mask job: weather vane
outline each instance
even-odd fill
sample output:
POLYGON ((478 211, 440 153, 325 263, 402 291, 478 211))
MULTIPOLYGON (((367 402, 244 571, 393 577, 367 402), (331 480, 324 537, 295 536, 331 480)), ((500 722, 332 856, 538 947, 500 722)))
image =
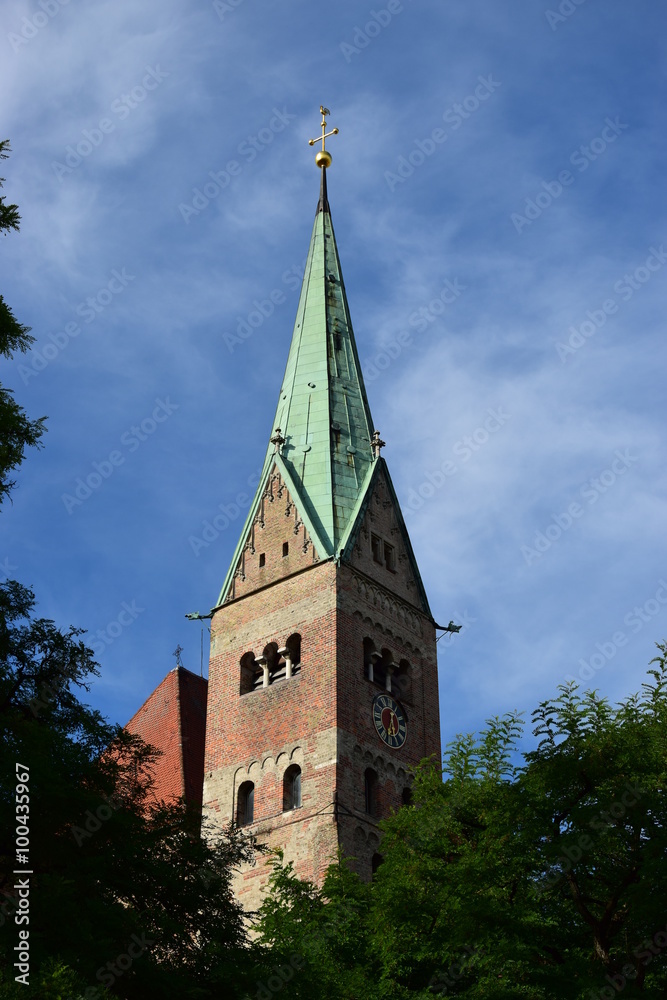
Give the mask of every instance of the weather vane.
POLYGON ((330 167, 332 160, 331 154, 325 148, 325 140, 328 136, 339 134, 338 128, 333 128, 330 132, 326 132, 326 117, 332 113, 326 108, 321 105, 320 110, 322 115, 322 119, 321 123, 322 133, 321 139, 309 139, 309 145, 313 146, 316 142, 321 141, 322 145, 322 149, 316 154, 315 161, 317 166, 321 168, 330 167))
POLYGON ((176 649, 172 655, 174 655, 176 659, 177 666, 182 666, 181 658, 181 654, 183 650, 179 643, 176 648, 176 649))

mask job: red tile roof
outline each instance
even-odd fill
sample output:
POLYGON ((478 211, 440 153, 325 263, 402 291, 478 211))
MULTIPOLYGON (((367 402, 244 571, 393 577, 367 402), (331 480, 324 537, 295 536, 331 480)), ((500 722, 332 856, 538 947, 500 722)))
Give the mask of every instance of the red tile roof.
POLYGON ((207 691, 208 681, 181 666, 172 669, 127 724, 127 730, 138 735, 163 753, 154 766, 154 784, 153 793, 156 800, 172 801, 181 797, 201 807, 202 797, 207 691))

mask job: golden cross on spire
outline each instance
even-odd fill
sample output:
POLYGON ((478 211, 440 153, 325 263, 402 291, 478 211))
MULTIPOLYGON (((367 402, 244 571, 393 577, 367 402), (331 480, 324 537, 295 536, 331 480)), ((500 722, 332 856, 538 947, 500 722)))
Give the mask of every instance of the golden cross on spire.
MULTIPOLYGON (((330 167, 332 160, 331 154, 325 148, 325 138, 339 133, 338 128, 333 128, 330 132, 326 132, 326 116, 330 116, 330 111, 321 105, 320 110, 322 117, 321 126, 322 130, 322 134, 321 138, 322 148, 316 155, 315 161, 317 166, 323 168, 330 167)), ((313 146, 320 139, 309 139, 309 145, 313 146)))

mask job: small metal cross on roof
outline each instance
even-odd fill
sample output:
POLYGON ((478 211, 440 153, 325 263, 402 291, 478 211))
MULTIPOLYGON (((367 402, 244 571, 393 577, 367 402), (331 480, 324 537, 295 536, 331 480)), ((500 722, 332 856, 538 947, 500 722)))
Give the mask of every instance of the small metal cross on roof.
POLYGON ((175 650, 172 655, 174 655, 176 659, 176 666, 183 666, 181 659, 181 653, 183 652, 183 648, 178 644, 175 650))
POLYGON ((326 132, 326 116, 330 115, 330 110, 321 105, 320 110, 322 117, 321 125, 322 133, 321 139, 309 139, 309 145, 313 146, 317 141, 321 141, 322 145, 322 149, 316 155, 315 161, 317 166, 322 167, 327 167, 331 165, 332 159, 331 154, 325 148, 325 138, 339 133, 338 128, 333 128, 330 132, 326 132))
POLYGON ((372 449, 374 458, 379 458, 381 453, 381 448, 385 447, 385 443, 380 437, 380 432, 377 430, 375 430, 371 442, 372 449))
POLYGON ((274 445, 274 449, 276 454, 280 454, 280 450, 286 439, 282 436, 281 428, 277 427, 270 439, 270 443, 274 445))

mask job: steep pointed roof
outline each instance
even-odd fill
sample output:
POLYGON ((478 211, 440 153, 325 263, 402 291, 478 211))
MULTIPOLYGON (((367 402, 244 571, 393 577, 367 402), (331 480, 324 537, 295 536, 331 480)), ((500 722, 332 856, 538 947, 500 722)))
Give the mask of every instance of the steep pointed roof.
POLYGON ((152 769, 154 784, 149 797, 151 802, 163 800, 170 802, 182 797, 201 808, 208 681, 180 665, 169 672, 125 726, 126 731, 140 736, 163 754, 155 763, 152 769))
POLYGON ((271 437, 259 483, 216 606, 233 597, 235 573, 243 571, 243 555, 252 525, 261 514, 264 498, 272 494, 272 478, 278 475, 295 503, 305 531, 320 559, 348 559, 364 516, 380 470, 384 472, 417 587, 417 603, 430 616, 428 604, 410 542, 386 465, 372 447, 373 426, 350 317, 327 194, 326 167, 322 167, 321 187, 286 369, 280 390, 271 437))
POLYGON ((353 332, 327 195, 326 168, 322 168, 321 188, 288 360, 274 420, 274 428, 280 428, 284 443, 281 447, 281 454, 329 556, 335 553, 356 505, 369 467, 373 460, 371 441, 373 428, 353 332))
MULTIPOLYGON (((328 200, 326 170, 323 166, 320 192, 287 364, 278 399, 272 434, 255 500, 249 512, 248 523, 252 520, 276 458, 322 559, 336 555, 356 511, 374 458, 371 444, 373 426, 354 337, 328 200), (279 427, 281 440, 276 443, 276 431, 279 427)), ((246 533, 244 529, 218 603, 224 602, 246 533)))

